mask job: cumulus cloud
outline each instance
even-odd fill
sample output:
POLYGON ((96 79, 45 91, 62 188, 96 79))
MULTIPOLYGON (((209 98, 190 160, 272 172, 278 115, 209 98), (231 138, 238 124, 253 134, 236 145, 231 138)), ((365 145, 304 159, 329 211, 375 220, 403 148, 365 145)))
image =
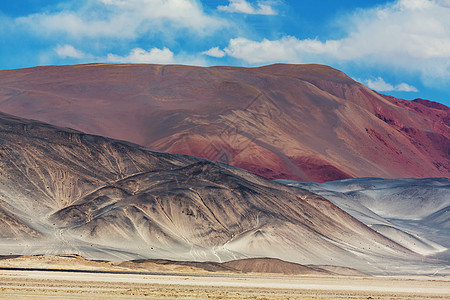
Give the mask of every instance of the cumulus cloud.
POLYGON ((218 48, 220 47, 215 47, 210 49, 206 51, 201 52, 203 53, 201 54, 206 55, 213 57, 221 58, 225 56, 227 54, 222 50, 218 48))
POLYGON ((227 54, 235 58, 241 59, 251 64, 278 62, 299 63, 305 60, 306 58, 315 56, 321 54, 327 54, 336 52, 341 44, 337 41, 328 41, 324 43, 317 40, 305 39, 307 40, 300 40, 294 37, 285 37, 279 40, 270 40, 264 39, 260 42, 251 40, 244 38, 239 38, 231 39, 228 46, 224 49, 227 54))
POLYGON ((92 38, 103 37, 126 38, 135 38, 143 34, 159 32, 171 32, 175 29, 186 29, 200 35, 209 34, 226 25, 226 21, 206 14, 198 1, 194 0, 99 0, 91 1, 83 0, 76 10, 66 10, 34 14, 18 18, 14 21, 18 26, 29 29, 42 35, 63 34, 78 38, 88 37, 92 38))
POLYGON ((111 62, 126 63, 143 63, 166 64, 171 64, 175 63, 174 54, 170 49, 166 48, 161 49, 157 48, 153 48, 148 51, 140 48, 136 48, 131 50, 127 56, 120 56, 109 53, 107 57, 107 61, 111 62))
POLYGON ((448 0, 399 0, 393 3, 366 10, 361 10, 343 21, 343 27, 348 32, 344 38, 324 41, 307 39, 303 40, 292 37, 285 37, 278 40, 251 40, 244 38, 231 39, 228 46, 224 50, 229 56, 240 59, 250 64, 262 64, 276 62, 289 62, 293 63, 310 62, 331 63, 360 62, 366 65, 394 67, 413 72, 420 72, 424 78, 436 77, 450 78, 450 5, 448 0))
POLYGON ((353 17, 348 25, 354 25, 347 38, 342 40, 342 50, 345 50, 341 57, 355 58, 365 56, 375 56, 389 60, 401 58, 414 59, 449 58, 450 54, 450 8, 444 1, 433 0, 400 0, 393 4, 368 10, 364 13, 353 17))
POLYGON ((54 49, 57 55, 62 58, 70 58, 81 59, 90 57, 91 56, 86 54, 82 51, 77 49, 74 46, 67 44, 65 45, 59 45, 54 49))
POLYGON ((264 1, 257 1, 256 6, 252 5, 252 4, 245 0, 230 0, 228 5, 224 6, 218 6, 218 10, 233 13, 253 14, 256 15, 276 15, 277 13, 271 6, 268 1, 262 2, 264 1))
POLYGON ((374 90, 381 92, 391 91, 412 92, 418 92, 418 89, 413 86, 409 85, 406 83, 402 83, 395 85, 395 86, 389 83, 386 83, 384 79, 380 77, 374 78, 376 79, 358 80, 359 81, 365 83, 368 87, 374 90))

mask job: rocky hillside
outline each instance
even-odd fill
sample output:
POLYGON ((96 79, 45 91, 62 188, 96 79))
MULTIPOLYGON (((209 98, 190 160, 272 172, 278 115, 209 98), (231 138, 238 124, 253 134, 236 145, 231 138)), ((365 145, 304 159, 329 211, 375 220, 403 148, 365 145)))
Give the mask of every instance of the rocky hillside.
MULTIPOLYGON (((357 268, 364 272, 383 273, 400 270, 394 266, 426 264, 433 270, 433 264, 418 254, 376 232, 323 198, 304 190, 279 184, 240 169, 193 157, 151 151, 137 145, 1 114, 0 121, 0 205, 2 216, 0 223, 0 255, 25 254, 57 254, 76 253, 89 258, 119 260, 153 258, 201 261, 205 260, 222 261, 254 257, 271 257, 302 264, 333 265, 357 268)), ((422 266, 420 270, 426 273, 430 270, 422 266)))

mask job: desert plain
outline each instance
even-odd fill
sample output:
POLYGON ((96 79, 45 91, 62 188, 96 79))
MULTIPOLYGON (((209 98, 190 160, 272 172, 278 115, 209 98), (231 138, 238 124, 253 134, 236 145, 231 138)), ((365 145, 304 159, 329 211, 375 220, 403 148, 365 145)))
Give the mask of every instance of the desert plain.
POLYGON ((145 269, 130 265, 104 261, 90 261, 77 256, 25 256, 16 258, 4 259, 0 260, 0 299, 448 299, 450 295, 450 278, 446 276, 419 276, 413 277, 318 275, 289 275, 269 273, 243 273, 219 271, 208 271, 196 267, 173 264, 162 264, 147 263, 145 269))
POLYGON ((162 274, 158 275, 99 273, 79 273, 47 271, 17 271, 1 270, 0 275, 0 299, 137 299, 448 299, 450 295, 450 280, 446 278, 403 278, 381 277, 326 277, 265 275, 261 274, 243 275, 234 275, 182 274, 172 275, 162 274))

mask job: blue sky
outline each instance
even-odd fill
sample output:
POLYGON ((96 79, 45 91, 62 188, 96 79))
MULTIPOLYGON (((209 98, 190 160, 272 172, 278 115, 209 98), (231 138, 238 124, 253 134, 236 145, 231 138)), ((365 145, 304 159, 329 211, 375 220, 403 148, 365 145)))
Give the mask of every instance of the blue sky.
POLYGON ((43 65, 88 63, 95 62, 184 64, 206 66, 216 65, 257 66, 279 62, 292 63, 317 63, 326 64, 346 72, 351 77, 383 93, 406 99, 424 98, 450 105, 450 0, 395 0, 391 1, 355 0, 332 1, 308 0, 44 0, 16 0, 0 2, 0 69, 11 69, 43 65))

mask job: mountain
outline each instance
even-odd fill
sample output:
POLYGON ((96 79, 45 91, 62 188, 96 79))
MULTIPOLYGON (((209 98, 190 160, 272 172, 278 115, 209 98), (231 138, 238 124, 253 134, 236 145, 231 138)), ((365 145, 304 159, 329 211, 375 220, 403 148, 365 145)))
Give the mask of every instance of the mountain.
POLYGON ((306 265, 330 265, 355 268, 361 271, 380 274, 401 273, 433 273, 442 268, 442 261, 430 260, 374 231, 322 197, 305 190, 280 184, 237 168, 194 157, 151 151, 138 145, 93 135, 4 114, 0 114, 0 210, 3 216, 0 220, 0 255, 37 254, 66 254, 75 253, 89 258, 122 261, 134 259, 165 259, 191 261, 227 261, 246 258, 269 257, 306 265))
POLYGON ((191 155, 227 163, 250 171, 270 179, 285 179, 320 182, 356 177, 404 178, 450 177, 450 109, 444 105, 422 99, 407 101, 379 94, 356 82, 342 72, 323 65, 290 65, 280 64, 254 68, 139 65, 91 64, 85 65, 40 67, 16 70, 0 71, 0 107, 4 112, 90 133, 133 142, 158 151, 191 155))
POLYGON ((295 186, 319 194, 381 234, 400 244, 418 253, 429 256, 436 256, 450 261, 450 180, 445 178, 413 179, 356 178, 324 183, 304 183, 286 180, 278 181, 291 186, 295 186))

